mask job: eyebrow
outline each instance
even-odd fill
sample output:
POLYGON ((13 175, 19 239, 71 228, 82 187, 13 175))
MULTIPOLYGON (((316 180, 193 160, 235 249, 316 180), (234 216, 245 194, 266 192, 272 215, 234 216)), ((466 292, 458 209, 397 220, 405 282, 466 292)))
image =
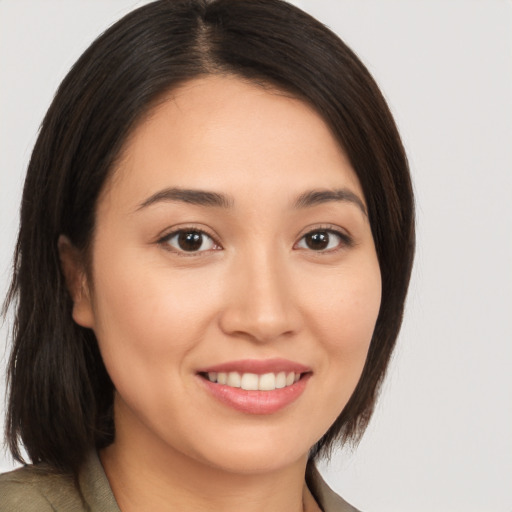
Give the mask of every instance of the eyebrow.
POLYGON ((142 209, 159 202, 171 202, 176 201, 201 206, 228 208, 232 207, 234 203, 233 199, 223 194, 207 191, 191 189, 185 189, 172 187, 164 189, 154 194, 141 203, 137 209, 138 210, 142 209))
MULTIPOLYGON (((138 211, 159 202, 182 202, 199 206, 227 208, 232 208, 234 205, 234 199, 227 195, 220 193, 202 190, 171 187, 159 191, 152 195, 141 203, 135 211, 138 211)), ((356 205, 366 217, 367 215, 367 210, 362 200, 353 192, 346 188, 332 190, 328 189, 311 190, 303 193, 296 199, 293 205, 294 209, 301 209, 315 206, 330 202, 347 202, 356 205)))
POLYGON ((368 216, 366 208, 362 200, 352 191, 346 188, 332 190, 328 189, 324 190, 314 190, 308 191, 300 195, 296 200, 293 207, 300 209, 314 206, 330 202, 348 202, 356 205, 362 212, 366 216, 368 216))

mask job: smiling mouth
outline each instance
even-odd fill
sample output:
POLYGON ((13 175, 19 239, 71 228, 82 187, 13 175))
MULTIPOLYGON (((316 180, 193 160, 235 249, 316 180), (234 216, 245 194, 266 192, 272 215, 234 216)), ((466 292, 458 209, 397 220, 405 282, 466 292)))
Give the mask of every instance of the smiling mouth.
POLYGON ((259 374, 246 372, 243 373, 232 371, 230 372, 203 372, 199 374, 212 383, 223 385, 234 388, 239 388, 249 391, 272 391, 289 387, 300 380, 303 374, 294 372, 283 372, 259 374))
POLYGON ((263 415, 277 413, 299 399, 305 390, 313 374, 312 368, 296 362, 280 358, 262 360, 250 359, 227 362, 212 366, 199 369, 196 374, 204 385, 204 389, 221 403, 237 411, 247 414, 263 415))

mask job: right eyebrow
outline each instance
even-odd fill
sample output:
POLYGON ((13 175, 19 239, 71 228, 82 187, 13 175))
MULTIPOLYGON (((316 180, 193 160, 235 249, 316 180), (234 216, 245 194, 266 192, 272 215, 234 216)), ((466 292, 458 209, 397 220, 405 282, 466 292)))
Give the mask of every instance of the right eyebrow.
POLYGON ((233 206, 234 202, 230 196, 214 192, 202 190, 190 189, 184 189, 175 187, 171 187, 159 191, 149 197, 145 200, 137 207, 136 212, 156 203, 163 202, 171 202, 176 201, 201 206, 213 207, 230 208, 233 206))

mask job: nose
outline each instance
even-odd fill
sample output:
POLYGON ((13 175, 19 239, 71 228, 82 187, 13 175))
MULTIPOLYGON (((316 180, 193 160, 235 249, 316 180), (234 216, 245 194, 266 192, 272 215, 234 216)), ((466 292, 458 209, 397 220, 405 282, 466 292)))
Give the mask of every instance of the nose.
POLYGON ((289 337, 299 331, 301 324, 301 317, 297 303, 297 295, 293 285, 292 274, 285 261, 281 261, 273 254, 264 253, 237 262, 230 268, 229 275, 225 282, 226 301, 220 316, 220 326, 223 332, 229 335, 249 339, 254 342, 267 343, 283 337, 289 337))

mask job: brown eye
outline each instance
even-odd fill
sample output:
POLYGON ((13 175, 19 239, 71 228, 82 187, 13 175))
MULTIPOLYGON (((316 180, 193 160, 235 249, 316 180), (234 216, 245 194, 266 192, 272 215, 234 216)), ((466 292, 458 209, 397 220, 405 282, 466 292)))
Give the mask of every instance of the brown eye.
POLYGON ((334 250, 342 246, 351 246, 351 239, 346 235, 333 230, 323 230, 316 230, 308 233, 302 237, 297 246, 302 249, 307 249, 319 252, 324 251, 334 250))
POLYGON ((192 230, 182 230, 173 233, 167 237, 166 242, 168 244, 176 250, 182 252, 202 252, 215 248, 215 244, 211 237, 202 231, 192 230))
POLYGON ((328 232, 315 232, 309 234, 305 236, 305 242, 307 247, 313 250, 324 250, 329 246, 330 236, 328 232))

